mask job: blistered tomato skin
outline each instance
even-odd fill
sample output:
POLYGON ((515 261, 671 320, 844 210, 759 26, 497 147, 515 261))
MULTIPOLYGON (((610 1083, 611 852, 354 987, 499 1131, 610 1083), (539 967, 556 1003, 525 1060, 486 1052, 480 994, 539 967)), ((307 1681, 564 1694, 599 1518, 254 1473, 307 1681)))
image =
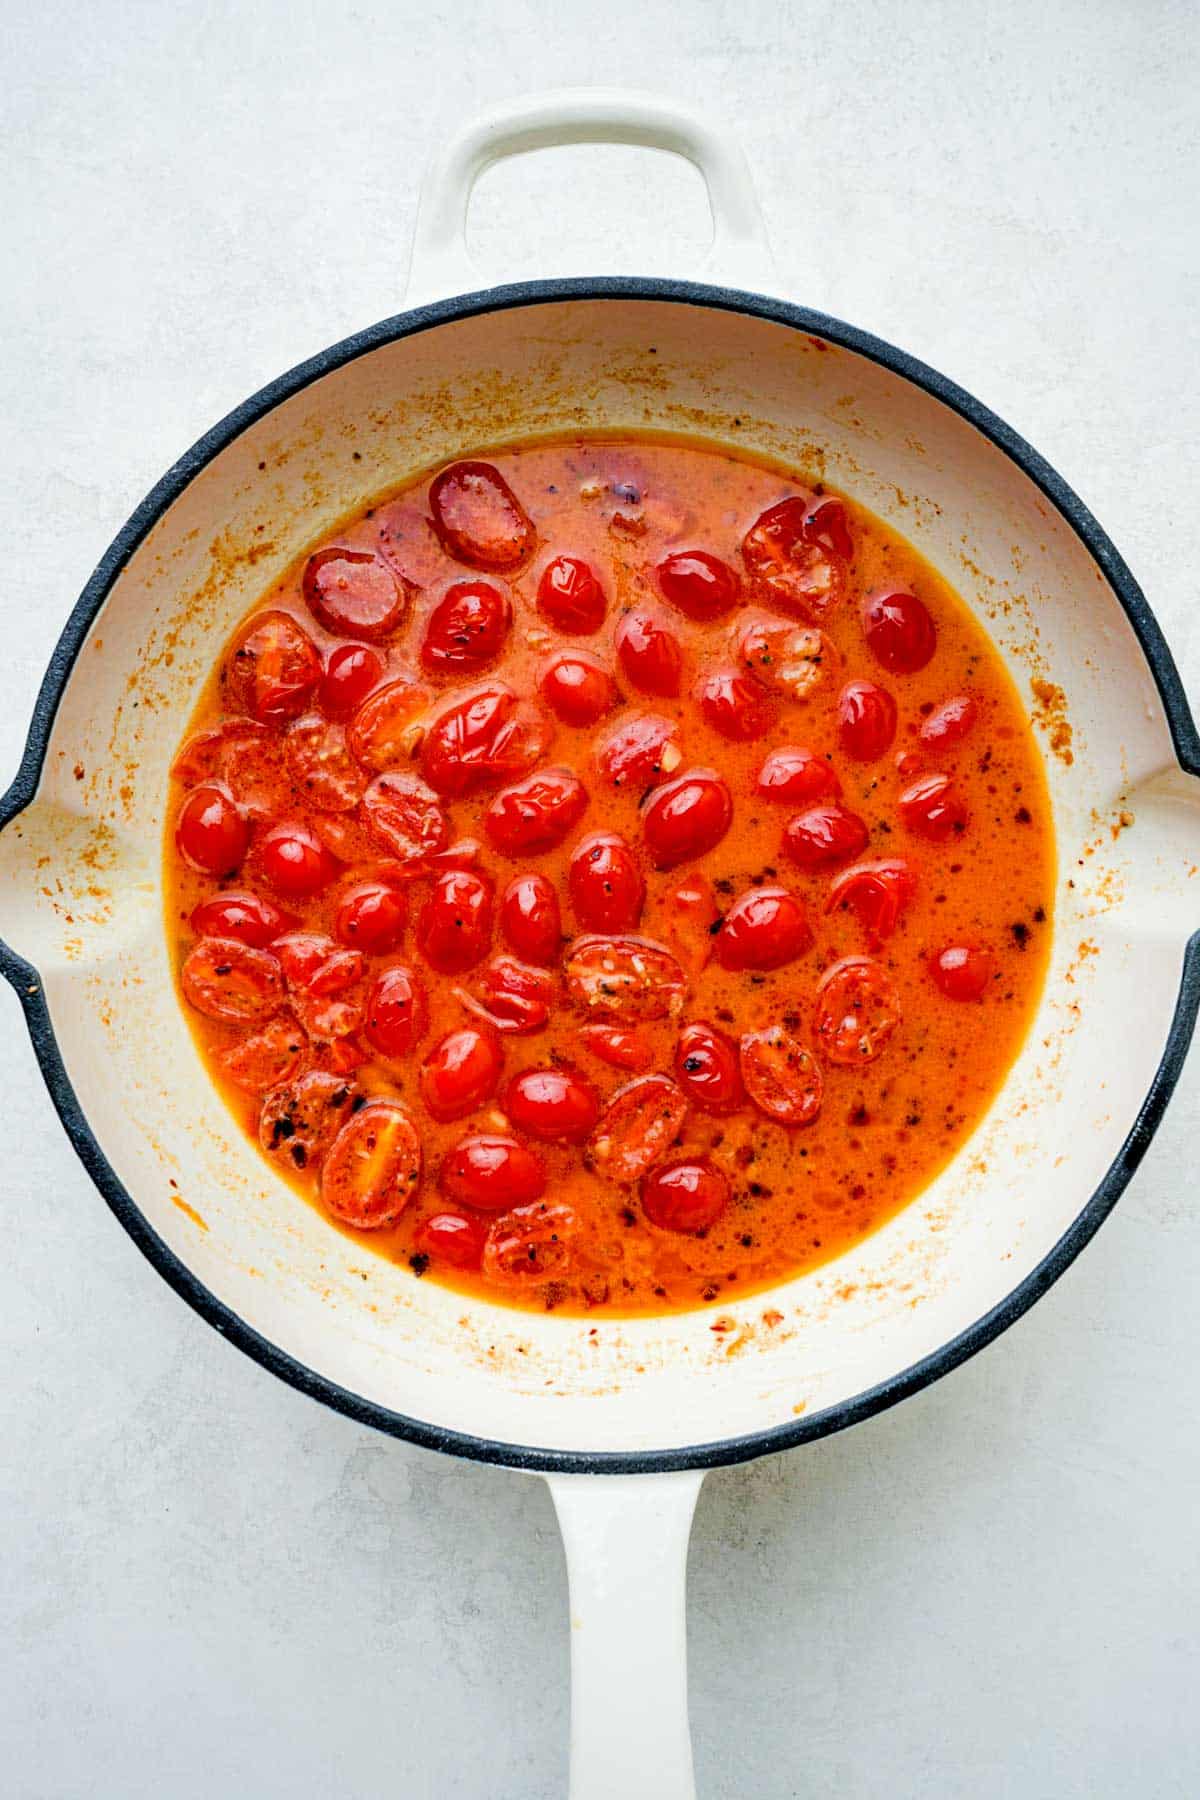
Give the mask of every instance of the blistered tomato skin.
POLYGON ((491 581, 477 580, 454 582, 436 604, 428 620, 420 651, 421 666, 431 675, 471 674, 482 670, 495 661, 504 650, 512 622, 512 606, 507 594, 491 581))
POLYGON ((368 998, 363 1033, 372 1047, 386 1057, 400 1060, 408 1055, 424 1035, 428 1020, 428 1008, 423 988, 410 969, 397 964, 383 971, 376 980, 368 998))
POLYGON ((264 873, 277 891, 285 895, 299 898, 315 894, 328 884, 336 873, 337 862, 309 826, 296 823, 283 823, 268 830, 259 843, 258 852, 264 873))
POLYGON ((512 1137, 495 1134, 475 1134, 463 1138, 444 1158, 439 1175, 440 1190, 448 1200, 489 1214, 537 1200, 545 1190, 547 1179, 545 1164, 538 1154, 512 1137))
POLYGON ((736 572, 718 557, 702 549, 674 553, 658 564, 656 574, 660 589, 665 599, 688 618, 703 622, 717 619, 732 609, 738 602, 740 585, 736 572))
POLYGON ((191 929, 199 936, 233 938, 257 948, 265 948, 275 939, 295 925, 295 918, 261 896, 248 892, 227 892, 199 904, 191 915, 191 929))
POLYGON ((739 1066, 737 1048, 731 1039, 715 1027, 700 1021, 684 1026, 677 1044, 674 1063, 676 1078, 688 1099, 705 1112, 722 1115, 736 1111, 744 1102, 744 1089, 739 1066))
POLYGON ((895 738, 897 723, 897 706, 891 693, 868 680, 852 680, 842 688, 838 701, 838 734, 840 749, 855 761, 870 762, 884 756, 895 738))
POLYGON ((407 904, 401 888, 382 879, 371 879, 357 882, 342 895, 335 918, 335 934, 344 945, 357 948, 369 954, 383 954, 396 948, 402 939, 407 913, 407 904))
POLYGON ((927 747, 937 749, 954 745, 966 738, 974 728, 978 715, 977 705, 970 695, 962 694, 951 697, 936 707, 923 721, 919 734, 921 743, 927 747))
POLYGON ((426 963, 440 975, 458 974, 473 968, 486 954, 491 941, 493 906, 493 887, 489 878, 469 870, 452 870, 439 875, 418 916, 416 939, 419 950, 426 963))
POLYGON ((699 858, 721 841, 732 823, 733 807, 730 791, 723 779, 712 769, 690 770, 656 788, 642 812, 643 839, 655 869, 668 870, 687 860, 699 858))
POLYGON ((700 691, 700 707, 707 722, 724 737, 735 742, 754 741, 770 730, 775 720, 776 708, 767 692, 751 677, 732 668, 720 668, 711 672, 704 678, 700 691))
POLYGON ((481 1263, 488 1229, 481 1220, 450 1212, 441 1212, 424 1219, 417 1229, 415 1241, 418 1252, 436 1261, 440 1261, 458 1269, 478 1269, 481 1263))
POLYGON ((577 1216, 569 1206, 542 1199, 525 1206, 515 1207, 495 1220, 489 1229, 484 1247, 483 1266, 485 1277, 497 1286, 516 1288, 560 1278, 569 1272, 572 1260, 572 1243, 578 1228, 577 1216))
POLYGON ((227 790, 216 784, 206 784, 193 789, 181 807, 176 826, 176 842, 182 855, 196 869, 219 876, 233 875, 241 865, 249 845, 250 829, 240 810, 227 790))
POLYGON ((432 525, 447 552, 458 561, 479 568, 499 571, 516 569, 532 552, 536 539, 532 521, 506 481, 492 465, 477 461, 461 461, 441 471, 430 486, 429 497, 432 525))
POLYGON ((629 682, 640 691, 654 696, 670 698, 680 693, 683 663, 682 653, 678 638, 650 612, 634 611, 624 616, 617 628, 616 647, 622 669, 629 682))
POLYGON ((756 779, 756 792, 770 801, 801 806, 827 796, 836 797, 840 795, 841 785, 836 771, 828 759, 799 746, 786 746, 770 752, 764 761, 756 779))
POLYGON ((742 544, 743 560, 752 579, 774 603, 817 625, 840 604, 845 586, 841 561, 809 537, 806 523, 811 504, 808 496, 786 498, 762 514, 747 533, 742 544))
POLYGON ((943 774, 931 774, 920 778, 903 791, 896 805, 902 822, 909 831, 934 843, 944 843, 964 833, 968 822, 967 810, 955 790, 951 778, 943 774))
POLYGON ((642 713, 627 717, 605 736, 597 747, 596 758, 603 781, 614 789, 627 789, 637 793, 667 778, 681 763, 677 726, 673 720, 658 714, 642 713))
POLYGON ((808 870, 822 868, 860 855, 869 842, 869 831, 864 821, 836 799, 812 806, 794 816, 785 827, 783 846, 786 855, 801 868, 808 870))
POLYGON ((736 899, 725 915, 715 941, 716 958, 723 968, 732 971, 768 971, 782 967, 796 960, 810 949, 813 939, 803 904, 798 897, 781 887, 763 887, 746 892, 736 899))
POLYGON ((403 621, 409 598, 408 586, 382 558, 361 550, 333 547, 317 552, 306 564, 303 582, 304 597, 316 621, 329 633, 377 642, 391 635, 403 621))
POLYGON ((546 876, 530 871, 514 877, 505 889, 500 908, 500 929, 515 953, 531 963, 546 966, 557 961, 563 937, 560 905, 556 889, 546 876))
POLYGON ((496 1036, 491 1031, 466 1026, 448 1033, 428 1052, 421 1067, 419 1085, 422 1102, 432 1117, 441 1122, 459 1119, 475 1111, 494 1094, 502 1069, 502 1056, 496 1036))
POLYGON ((689 1108, 686 1096, 673 1080, 662 1074, 647 1074, 625 1084, 610 1097, 588 1139, 584 1152, 585 1165, 604 1179, 621 1185, 636 1181, 671 1147, 684 1123, 689 1108))
POLYGON ((893 934, 905 909, 916 892, 917 878, 912 866, 900 857, 856 864, 837 875, 831 883, 825 910, 828 914, 840 908, 855 912, 873 947, 893 934))
POLYGON ((362 798, 366 785, 366 777, 348 753, 344 728, 315 712, 304 715, 289 726, 284 737, 285 760, 295 787, 313 807, 326 812, 352 812, 362 798))
POLYGON ((593 834, 583 840, 572 855, 568 880, 570 899, 577 924, 584 932, 617 933, 635 929, 640 920, 645 899, 645 883, 630 847, 618 833, 603 832, 593 834))
POLYGON ((957 1001, 976 1002, 982 999, 994 977, 995 967, 993 959, 988 952, 977 947, 961 944, 945 947, 930 963, 930 972, 936 985, 946 997, 957 1001))
POLYGON ((654 1055, 652 1048, 638 1031, 617 1026, 587 1025, 580 1029, 578 1037, 588 1051, 610 1067, 634 1073, 642 1073, 650 1068, 654 1055))
POLYGON ((582 1077, 559 1067, 527 1070, 510 1080, 503 1097, 504 1110, 516 1129, 543 1142, 580 1144, 590 1135, 599 1115, 599 1101, 594 1088, 582 1077))
POLYGON ((931 661, 937 646, 936 628, 927 608, 915 595, 900 589, 884 589, 869 595, 862 606, 862 627, 868 647, 881 666, 893 674, 905 675, 917 672, 931 661))
POLYGON ((366 788, 361 808, 371 832, 380 845, 403 864, 426 866, 448 847, 450 838, 449 821, 436 795, 417 776, 401 772, 384 772, 366 788))
POLYGON ((641 1192, 642 1209, 649 1222, 661 1229, 685 1233, 700 1232, 712 1226, 725 1210, 730 1195, 727 1178, 707 1159, 697 1158, 669 1163, 653 1171, 643 1182, 641 1192))
POLYGON ((807 508, 803 529, 807 541, 846 561, 851 561, 854 551, 854 546, 848 523, 845 504, 835 496, 827 495, 813 498, 807 508))
POLYGON ((547 665, 539 681, 539 692, 549 707, 564 724, 577 728, 593 725, 617 705, 620 695, 611 674, 595 656, 584 650, 559 654, 547 665))
POLYGON ((237 639, 225 667, 228 690, 254 719, 262 723, 278 723, 301 715, 324 675, 321 659, 314 643, 292 615, 278 611, 269 611, 254 616, 237 639))
POLYGON ((549 851, 564 841, 581 819, 588 804, 589 796, 582 782, 567 768, 552 768, 538 771, 496 795, 484 813, 484 827, 494 847, 507 857, 521 857, 549 851))
POLYGON ((421 743, 421 772, 428 784, 443 797, 458 798, 516 779, 528 772, 542 758, 551 735, 544 717, 521 705, 516 694, 505 683, 493 682, 479 686, 439 711, 424 733, 421 743))
POLYGON ((555 557, 544 569, 538 583, 537 608, 544 618, 559 632, 578 635, 593 635, 603 626, 607 609, 604 592, 592 568, 579 558, 564 555, 555 557))
POLYGON ((319 705, 326 716, 344 721, 350 719, 382 679, 387 666, 378 651, 362 644, 350 643, 340 645, 331 652, 326 662, 319 692, 319 705))

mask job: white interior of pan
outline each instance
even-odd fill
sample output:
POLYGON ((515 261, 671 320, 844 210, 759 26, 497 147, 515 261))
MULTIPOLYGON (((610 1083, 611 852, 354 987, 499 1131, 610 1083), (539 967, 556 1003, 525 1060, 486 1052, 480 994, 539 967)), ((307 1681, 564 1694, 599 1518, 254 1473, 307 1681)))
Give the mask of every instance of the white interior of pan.
POLYGON ((123 571, 77 663, 53 732, 40 798, 0 841, 0 934, 39 965, 66 1069, 107 1158, 159 1235, 219 1299, 291 1356, 368 1400, 428 1422, 521 1445, 598 1451, 688 1445, 772 1426, 854 1395, 932 1352, 1010 1293, 1068 1227, 1115 1156, 1153 1076, 1172 1015, 1190 909, 1186 868, 1198 841, 1194 796, 1177 772, 1158 695, 1122 609, 1079 540, 1017 467, 947 407, 865 358, 753 317, 683 304, 619 300, 544 303, 441 326, 371 352, 307 388, 241 436, 193 481, 123 571), (663 1321, 613 1322, 534 1316, 466 1301, 348 1243, 282 1185, 242 1139, 206 1079, 174 999, 160 914, 158 855, 168 762, 202 677, 235 618, 324 525, 431 462, 506 438, 593 428, 685 429, 786 459, 854 492, 942 567, 986 620, 1026 696, 1033 676, 1062 686, 1075 760, 1046 753, 1061 855, 1054 965, 1037 1025, 989 1121, 934 1187, 876 1236, 836 1262, 767 1295, 663 1321))

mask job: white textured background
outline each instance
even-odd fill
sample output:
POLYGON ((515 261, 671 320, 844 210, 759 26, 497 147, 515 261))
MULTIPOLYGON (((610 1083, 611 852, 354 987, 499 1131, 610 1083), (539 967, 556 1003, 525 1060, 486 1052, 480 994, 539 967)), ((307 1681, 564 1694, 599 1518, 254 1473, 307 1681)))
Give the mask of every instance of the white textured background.
MULTIPOLYGON (((1162 620, 1194 694, 1200 691, 1198 107, 1200 14, 1189 0, 906 0, 906 4, 522 0, 496 5, 2 1, 0 16, 0 143, 3 157, 0 775, 15 769, 37 678, 78 589, 126 514, 183 446, 261 382, 351 329, 395 311, 426 148, 482 103, 549 85, 598 80, 663 88, 725 113, 750 153, 787 292, 903 344, 976 391, 1047 454, 1111 529, 1162 620)), ((565 1791, 566 1643, 564 1564, 541 1483, 438 1458, 365 1433, 273 1382, 196 1320, 141 1261, 93 1192, 60 1134, 7 991, 0 998, 0 1208, 0 1792, 14 1800, 445 1800, 551 1800, 565 1791)), ((1021 1325, 953 1378, 852 1434, 707 1481, 692 1546, 693 1715, 703 1799, 1149 1800, 1200 1793, 1197 1629, 1198 1057, 1126 1199, 1081 1262, 1021 1325)), ((631 151, 576 152, 505 167, 479 190, 474 233, 484 267, 503 244, 529 244, 527 272, 687 269, 706 228, 700 189, 686 168, 631 151)))

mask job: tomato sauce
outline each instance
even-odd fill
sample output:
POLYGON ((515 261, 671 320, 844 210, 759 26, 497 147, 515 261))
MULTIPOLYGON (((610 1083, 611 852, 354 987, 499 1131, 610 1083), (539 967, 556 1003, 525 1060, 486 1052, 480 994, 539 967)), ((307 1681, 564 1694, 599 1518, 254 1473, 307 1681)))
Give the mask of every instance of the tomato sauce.
POLYGON ((332 531, 243 620, 204 691, 174 766, 165 848, 167 925, 184 1005, 209 1071, 264 1156, 335 1225, 417 1275, 517 1306, 627 1315, 695 1308, 785 1280, 856 1243, 917 1196, 981 1121, 1029 1029, 1049 953, 1055 846, 1043 769, 1024 708, 988 637, 947 583, 900 536, 849 498, 697 441, 631 438, 511 446, 424 477, 332 531))

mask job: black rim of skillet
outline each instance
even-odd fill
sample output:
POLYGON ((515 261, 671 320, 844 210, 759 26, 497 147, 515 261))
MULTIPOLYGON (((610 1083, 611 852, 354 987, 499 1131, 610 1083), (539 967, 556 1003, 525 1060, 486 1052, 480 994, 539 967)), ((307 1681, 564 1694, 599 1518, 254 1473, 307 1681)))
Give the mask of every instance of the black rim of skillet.
MULTIPOLYGON (((729 1439, 675 1448, 621 1452, 550 1450, 477 1437, 392 1412, 329 1381, 264 1338, 208 1290, 158 1236, 111 1168, 80 1106, 64 1067, 37 970, 0 942, 0 971, 16 989, 50 1097, 86 1170, 133 1241, 168 1283, 218 1332, 282 1380, 359 1422, 422 1446, 491 1463, 547 1472, 632 1473, 707 1468, 751 1459, 831 1434, 868 1418, 937 1380, 980 1350, 1023 1315, 1060 1276, 1108 1216, 1147 1149, 1181 1072, 1200 1005, 1200 930, 1185 946, 1176 1005, 1160 1063, 1120 1152, 1082 1211, 1044 1259, 1006 1298, 945 1345, 886 1381, 809 1417, 729 1439)), ((1173 658, 1146 600, 1113 544, 1078 497, 1028 443, 963 389, 888 343, 821 313, 751 293, 665 279, 581 278, 521 283, 486 290, 410 310, 344 339, 260 389, 208 432, 170 468, 128 520, 103 557, 67 621, 41 684, 19 772, 0 804, 0 830, 11 822, 35 797, 55 716, 82 644, 114 583, 140 543, 192 480, 238 436, 285 400, 351 361, 395 340, 484 313, 568 300, 629 299, 682 303, 752 315, 829 341, 880 364, 955 410, 1022 469, 1082 540, 1126 612, 1158 688, 1179 763, 1188 772, 1200 776, 1200 741, 1173 658)))

